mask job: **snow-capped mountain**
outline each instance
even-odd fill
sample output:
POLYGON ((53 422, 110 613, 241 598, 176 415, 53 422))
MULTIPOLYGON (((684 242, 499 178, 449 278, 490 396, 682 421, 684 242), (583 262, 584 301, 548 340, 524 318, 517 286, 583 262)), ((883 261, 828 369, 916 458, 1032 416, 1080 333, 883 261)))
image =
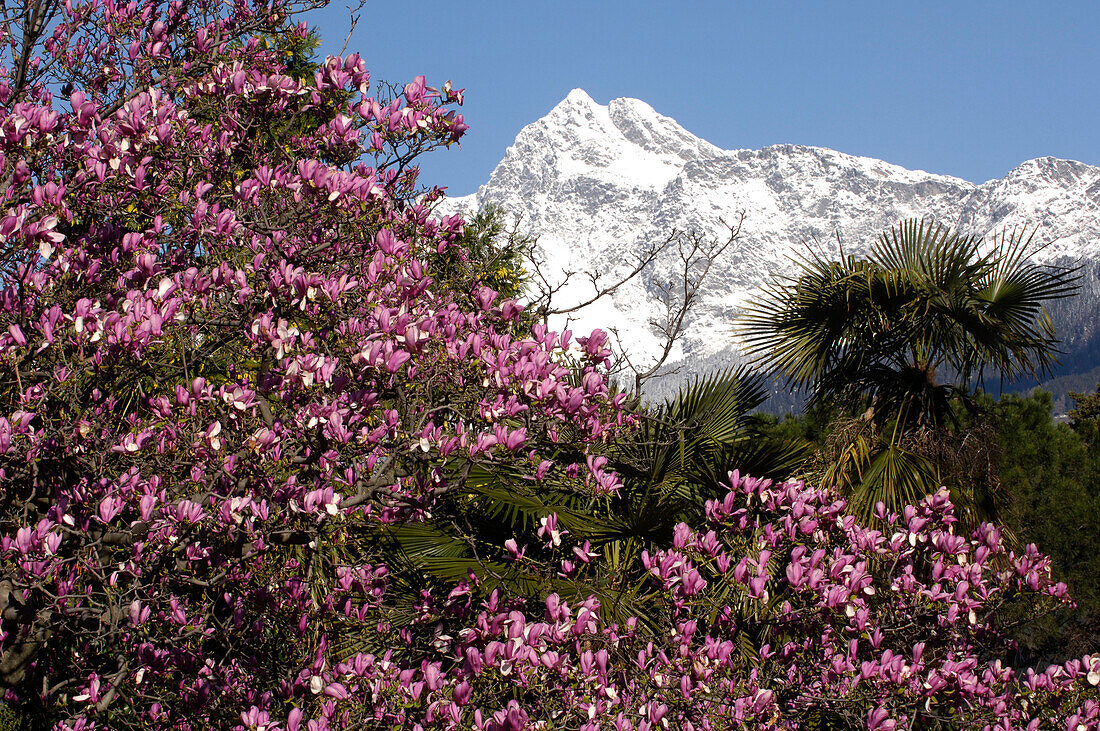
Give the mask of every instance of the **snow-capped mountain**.
MULTIPOLYGON (((520 217, 523 229, 539 236, 540 256, 552 271, 575 271, 562 297, 579 300, 591 289, 582 272, 604 272, 609 279, 629 266, 632 253, 676 230, 722 236, 723 222, 736 223, 744 212, 741 235, 717 265, 689 325, 681 349, 673 355, 692 373, 738 358, 732 321, 737 311, 773 274, 794 272, 794 258, 811 250, 835 256, 839 240, 848 254, 864 252, 876 234, 906 218, 931 216, 961 231, 989 236, 1012 226, 1037 227, 1036 239, 1046 245, 1038 257, 1047 263, 1086 264, 1084 292, 1069 306, 1059 308, 1058 317, 1070 360, 1090 357, 1100 301, 1100 168, 1068 160, 1042 158, 1025 162, 1003 178, 979 184, 816 147, 777 145, 758 150, 723 150, 692 134, 642 101, 622 97, 602 106, 576 88, 545 117, 523 128, 488 181, 475 195, 447 200, 445 210, 468 212, 491 202, 520 217)), ((614 326, 627 350, 638 360, 652 354, 658 340, 648 323, 655 315, 654 283, 675 264, 664 260, 654 275, 636 280, 576 318, 575 330, 614 326)))

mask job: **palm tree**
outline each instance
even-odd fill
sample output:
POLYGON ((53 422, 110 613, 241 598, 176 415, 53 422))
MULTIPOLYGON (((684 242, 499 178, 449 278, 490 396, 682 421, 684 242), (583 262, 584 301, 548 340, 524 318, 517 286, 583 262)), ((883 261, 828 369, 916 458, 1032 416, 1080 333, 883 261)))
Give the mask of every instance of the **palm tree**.
MULTIPOLYGON (((658 627, 648 621, 660 607, 639 559, 642 551, 669 547, 675 524, 702 520, 706 500, 723 495, 732 469, 762 477, 786 478, 813 455, 809 444, 801 440, 770 437, 763 431, 760 417, 751 413, 767 396, 762 377, 742 368, 720 372, 696 381, 666 403, 641 410, 638 428, 607 447, 608 466, 620 475, 622 486, 616 496, 578 492, 573 481, 550 475, 544 481, 534 481, 521 469, 500 465, 472 469, 462 489, 450 494, 432 519, 413 524, 383 527, 381 538, 389 565, 400 575, 452 586, 472 572, 478 575, 482 590, 504 588, 510 596, 542 597, 552 591, 571 599, 597 595, 606 618, 620 622, 633 615, 654 632, 658 627), (504 542, 532 535, 541 518, 553 513, 576 542, 588 541, 602 557, 598 571, 578 579, 539 572, 507 559, 504 542)), ((528 554, 545 560, 550 557, 537 545, 528 545, 528 554)), ((561 453, 562 462, 583 461, 584 455, 561 453)))
MULTIPOLYGON (((743 319, 742 331, 757 360, 792 386, 810 390, 812 403, 862 404, 863 416, 849 423, 824 479, 854 494, 853 508, 868 515, 879 500, 894 510, 952 478, 945 466, 920 445, 936 444, 930 434, 943 435, 952 422, 953 402, 972 406, 969 395, 991 372, 1004 381, 1026 374, 1040 377, 1055 363, 1057 340, 1044 304, 1076 294, 1079 269, 1032 263, 1033 236, 1016 229, 998 234, 989 242, 925 220, 909 220, 880 235, 865 260, 849 256, 833 262, 814 255, 803 261, 798 276, 775 281, 743 319)), ((990 512, 989 496, 961 483, 953 486, 959 503, 974 519, 990 512)))

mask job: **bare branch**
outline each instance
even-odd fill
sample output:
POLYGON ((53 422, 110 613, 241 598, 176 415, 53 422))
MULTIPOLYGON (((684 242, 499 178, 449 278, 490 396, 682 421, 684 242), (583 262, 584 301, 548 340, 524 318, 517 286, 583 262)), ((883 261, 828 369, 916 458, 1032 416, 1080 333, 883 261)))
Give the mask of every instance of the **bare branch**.
POLYGON ((744 218, 743 211, 734 226, 722 221, 729 234, 723 239, 711 240, 697 232, 673 232, 669 238, 676 241, 678 260, 676 272, 665 281, 656 283, 663 312, 662 318, 651 318, 649 324, 662 339, 661 350, 654 363, 646 370, 639 370, 625 357, 626 363, 634 375, 634 392, 639 395, 645 382, 657 376, 677 372, 679 367, 661 371, 677 343, 682 337, 687 317, 692 310, 714 264, 740 236, 744 218))
POLYGON ((355 7, 348 6, 350 21, 349 29, 339 55, 342 56, 344 55, 361 15, 361 11, 365 4, 365 0, 359 0, 355 7))
POLYGON ((539 267, 533 263, 537 275, 545 286, 540 291, 540 297, 535 300, 535 308, 544 319, 551 316, 575 313, 593 304, 603 298, 611 295, 624 285, 637 277, 674 243, 677 235, 675 231, 662 241, 648 246, 636 255, 636 259, 630 271, 608 284, 603 283, 605 272, 585 272, 593 291, 589 298, 579 303, 567 307, 555 308, 551 306, 551 298, 566 285, 570 277, 574 276, 577 272, 563 272, 564 278, 558 285, 551 285, 539 267))

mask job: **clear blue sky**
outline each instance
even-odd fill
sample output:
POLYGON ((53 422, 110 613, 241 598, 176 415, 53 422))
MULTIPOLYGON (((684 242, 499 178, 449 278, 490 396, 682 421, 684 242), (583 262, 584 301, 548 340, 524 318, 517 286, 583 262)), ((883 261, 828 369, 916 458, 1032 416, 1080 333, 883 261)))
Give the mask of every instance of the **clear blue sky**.
MULTIPOLYGON (((436 152, 422 160, 423 182, 447 186, 452 196, 472 192, 485 181, 522 126, 543 116, 574 87, 584 88, 600 104, 621 96, 640 98, 698 135, 723 148, 756 148, 778 143, 817 145, 979 182, 1001 176, 1023 160, 1051 154, 1100 166, 1100 2, 894 2, 795 2, 611 1, 368 2, 347 49, 361 52, 375 79, 403 83, 425 73, 431 86, 450 79, 468 91, 463 112, 471 128, 459 149, 436 152)), ((328 8, 306 17, 322 33, 322 53, 338 53, 348 29, 346 0, 337 0, 328 8)))

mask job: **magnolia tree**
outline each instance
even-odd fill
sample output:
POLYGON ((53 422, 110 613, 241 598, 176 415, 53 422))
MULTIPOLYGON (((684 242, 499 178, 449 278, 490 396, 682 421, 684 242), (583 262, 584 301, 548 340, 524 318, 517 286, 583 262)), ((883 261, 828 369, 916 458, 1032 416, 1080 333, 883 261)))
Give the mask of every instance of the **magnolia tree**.
POLYGON ((307 31, 290 23, 294 6, 192 2, 93 3, 28 5, 0 27, 7 51, 0 88, 0 161, 5 179, 2 236, 0 469, 3 573, 0 678, 9 704, 77 726, 217 728, 260 725, 255 713, 271 713, 296 729, 303 714, 344 724, 362 712, 330 703, 340 692, 317 686, 315 663, 333 668, 328 635, 371 629, 387 571, 371 550, 344 551, 369 524, 415 519, 478 462, 519 461, 536 477, 566 466, 588 490, 613 490, 616 479, 593 461, 564 466, 547 459, 556 440, 597 444, 622 416, 596 366, 607 356, 600 333, 576 341, 577 378, 560 362, 571 336, 515 327, 521 308, 484 286, 453 294, 432 289, 429 262, 455 244, 462 221, 428 217, 436 192, 415 190, 414 155, 458 140, 465 131, 458 90, 429 88, 419 77, 389 101, 369 97, 369 75, 358 55, 327 59, 310 79, 287 77, 280 39, 307 31))
MULTIPOLYGON (((415 79, 387 100, 370 96, 369 76, 358 55, 327 59, 310 79, 288 76, 287 39, 306 36, 291 4, 39 2, 3 10, 0 143, 5 198, 0 226, 0 681, 5 703, 33 727, 286 730, 340 728, 791 728, 824 721, 872 728, 1096 726, 1100 658, 1022 675, 1000 664, 999 608, 1009 598, 1035 612, 1062 596, 1040 555, 1009 553, 989 526, 971 539, 952 534, 950 505, 940 496, 889 521, 898 531, 890 537, 859 527, 826 492, 733 479, 729 496, 709 509, 705 525, 678 528, 666 551, 646 556, 656 610, 641 620, 609 625, 594 598, 509 596, 483 591, 476 573, 442 592, 394 572, 378 526, 420 520, 475 470, 502 466, 597 497, 618 488, 600 449, 631 421, 606 383, 604 334, 575 339, 528 323, 520 305, 475 282, 445 290, 433 283, 433 266, 454 259, 463 222, 429 215, 440 192, 416 188, 415 155, 462 137, 461 91, 415 79)), ((532 576, 601 572, 599 550, 568 543, 567 527, 548 514, 537 533, 507 543, 514 562, 532 576)))

